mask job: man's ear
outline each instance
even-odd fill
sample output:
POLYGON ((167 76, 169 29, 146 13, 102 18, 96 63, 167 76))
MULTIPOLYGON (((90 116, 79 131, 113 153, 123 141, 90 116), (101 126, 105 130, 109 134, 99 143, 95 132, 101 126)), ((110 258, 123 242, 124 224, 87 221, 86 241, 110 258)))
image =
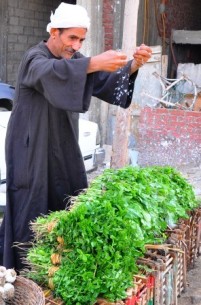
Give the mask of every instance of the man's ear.
POLYGON ((50 33, 50 35, 54 40, 55 38, 58 33, 58 29, 56 28, 51 28, 50 33))

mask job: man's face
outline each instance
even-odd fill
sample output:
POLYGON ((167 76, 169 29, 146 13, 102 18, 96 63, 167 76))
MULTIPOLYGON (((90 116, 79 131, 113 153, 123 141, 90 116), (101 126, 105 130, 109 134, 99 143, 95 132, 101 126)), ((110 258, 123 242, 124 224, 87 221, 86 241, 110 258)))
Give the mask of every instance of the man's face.
POLYGON ((60 32, 59 29, 54 29, 54 32, 52 36, 54 36, 52 47, 53 47, 53 54, 57 56, 58 57, 69 59, 74 55, 74 53, 80 49, 85 38, 87 31, 85 28, 68 28, 70 29, 65 29, 60 32))

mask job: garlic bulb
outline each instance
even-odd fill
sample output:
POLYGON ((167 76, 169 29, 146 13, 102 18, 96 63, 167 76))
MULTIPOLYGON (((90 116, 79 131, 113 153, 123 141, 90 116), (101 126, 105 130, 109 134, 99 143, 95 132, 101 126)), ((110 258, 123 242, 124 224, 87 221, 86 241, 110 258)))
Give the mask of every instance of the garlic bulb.
POLYGON ((2 297, 3 298, 4 293, 4 289, 1 285, 0 288, 0 301, 2 297))
POLYGON ((6 305, 5 300, 9 300, 13 298, 15 289, 13 283, 15 282, 17 275, 14 269, 6 269, 5 267, 1 266, 0 267, 0 305, 6 305))
POLYGON ((0 299, 0 305, 6 305, 5 301, 1 298, 0 299))
POLYGON ((7 283, 13 283, 16 279, 16 275, 17 277, 15 270, 13 269, 7 269, 6 272, 5 279, 7 283))
POLYGON ((0 305, 5 305, 6 304, 3 298, 4 294, 4 288, 0 286, 0 305))
POLYGON ((0 266, 0 286, 4 286, 5 282, 6 268, 2 266, 0 266))
POLYGON ((6 283, 3 288, 4 288, 4 294, 3 299, 6 300, 12 299, 14 296, 14 286, 10 283, 6 283))
POLYGON ((0 266, 0 274, 5 274, 6 270, 7 269, 3 266, 0 266))

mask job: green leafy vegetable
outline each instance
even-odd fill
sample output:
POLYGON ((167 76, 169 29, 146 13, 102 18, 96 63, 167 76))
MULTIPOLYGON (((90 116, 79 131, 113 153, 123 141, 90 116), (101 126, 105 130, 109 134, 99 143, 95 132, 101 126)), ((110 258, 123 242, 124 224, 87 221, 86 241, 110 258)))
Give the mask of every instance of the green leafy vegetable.
POLYGON ((31 272, 27 275, 40 283, 50 283, 55 295, 61 297, 67 305, 75 304, 79 305, 94 304, 98 297, 103 297, 113 301, 124 299, 126 295, 126 289, 133 285, 133 274, 138 272, 138 266, 135 261, 145 253, 145 244, 163 243, 166 237, 164 233, 167 226, 177 223, 180 218, 188 218, 188 212, 198 206, 192 187, 187 182, 175 169, 168 167, 155 167, 141 168, 127 167, 117 170, 108 169, 100 176, 95 179, 86 192, 82 193, 74 199, 74 203, 70 211, 63 211, 51 213, 44 217, 39 217, 32 226, 36 238, 35 245, 29 251, 27 259, 31 267, 31 272), (52 269, 53 264, 57 267, 52 269))

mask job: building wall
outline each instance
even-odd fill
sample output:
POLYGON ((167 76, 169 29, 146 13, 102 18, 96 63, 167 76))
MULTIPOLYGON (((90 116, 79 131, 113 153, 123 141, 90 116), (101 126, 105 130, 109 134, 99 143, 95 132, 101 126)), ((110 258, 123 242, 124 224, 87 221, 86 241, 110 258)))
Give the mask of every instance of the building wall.
POLYGON ((155 165, 164 166, 171 166, 177 168, 192 186, 197 197, 197 198, 201 198, 201 113, 199 112, 177 110, 161 108, 153 109, 146 107, 141 111, 140 118, 138 125, 138 136, 139 136, 136 148, 138 152, 137 164, 141 166, 151 166, 155 165))
MULTIPOLYGON (((91 26, 88 34, 85 41, 82 49, 82 53, 87 56, 92 56, 111 49, 117 49, 121 48, 122 42, 122 36, 123 30, 122 26, 123 22, 123 16, 125 0, 120 1, 112 0, 97 0, 93 3, 89 0, 77 0, 77 4, 84 6, 88 11, 91 18, 91 26)), ((96 98, 92 97, 91 105, 88 112, 80 115, 87 119, 89 119, 98 123, 100 130, 101 134, 102 144, 111 144, 112 140, 112 136, 114 128, 114 119, 116 112, 116 106, 112 106, 96 98)))
POLYGON ((125 0, 118 1, 114 0, 103 0, 102 19, 103 26, 104 32, 104 49, 105 51, 111 49, 121 49, 122 45, 123 29, 124 16, 125 0))
POLYGON ((4 14, 5 15, 1 16, 0 24, 3 24, 4 28, 3 34, 1 31, 1 37, 4 41, 4 46, 2 51, 0 55, 4 69, 0 69, 1 74, 0 79, 5 82, 15 85, 19 63, 21 59, 24 52, 30 47, 42 40, 48 37, 48 33, 46 31, 46 26, 49 21, 51 10, 55 9, 61 1, 55 0, 1 0, 0 5, 4 10, 4 14), (7 54, 3 57, 2 54, 7 54))
POLYGON ((185 166, 201 166, 201 112, 198 112, 168 109, 163 108, 153 109, 146 107, 141 113, 138 127, 139 135, 137 146, 137 150, 139 151, 138 162, 139 166, 158 165, 169 165, 178 168, 185 166))
POLYGON ((107 50, 112 49, 113 47, 113 43, 114 37, 113 33, 114 23, 114 0, 103 0, 103 18, 104 36, 104 49, 107 50))
MULTIPOLYGON (((103 0, 103 18, 102 23, 103 21, 104 39, 104 50, 106 51, 112 49, 116 50, 122 48, 123 30, 124 14, 125 4, 125 0, 118 1, 114 0, 103 0)), ((107 110, 107 114, 102 120, 102 126, 105 126, 102 128, 103 134, 103 143, 110 145, 113 143, 113 138, 115 126, 116 119, 117 107, 112 105, 104 105, 103 107, 107 110)), ((105 113, 106 115, 106 110, 105 113)))
POLYGON ((6 67, 7 49, 7 1, 5 0, 1 0, 0 3, 0 42, 1 40, 0 47, 0 81, 4 81, 6 78, 6 67))

